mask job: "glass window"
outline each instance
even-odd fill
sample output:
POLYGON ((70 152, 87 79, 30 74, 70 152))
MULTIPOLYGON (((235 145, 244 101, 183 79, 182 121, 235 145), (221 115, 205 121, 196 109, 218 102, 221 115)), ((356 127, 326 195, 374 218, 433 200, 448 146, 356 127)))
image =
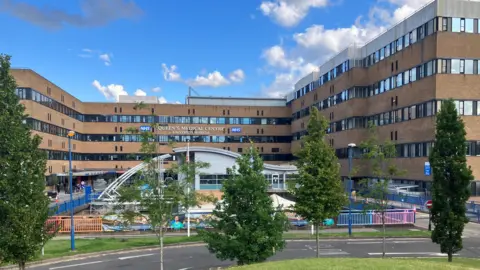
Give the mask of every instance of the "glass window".
POLYGON ((465 32, 465 19, 461 18, 463 19, 460 19, 460 32, 465 32))
POLYGON ((465 60, 465 74, 474 74, 474 60, 465 60))
POLYGON ((385 57, 385 48, 381 48, 380 53, 380 60, 384 59, 385 57))
POLYGON ((426 76, 431 76, 433 73, 433 61, 429 61, 426 66, 427 66, 427 72, 426 76))
POLYGON ((390 55, 390 45, 387 45, 385 48, 385 57, 389 57, 390 55))
POLYGON ((467 115, 473 115, 473 101, 464 101, 464 113, 462 114, 467 115))
POLYGON ((396 46, 397 44, 397 51, 401 51, 403 48, 403 37, 401 37, 397 40, 396 44, 397 42, 396 46))
POLYGON ((474 31, 474 26, 473 28, 474 22, 474 20, 472 19, 465 19, 465 32, 469 33, 473 33, 474 31))
POLYGON ((460 28, 461 20, 460 18, 452 18, 452 32, 460 32, 460 28))
POLYGON ((405 71, 404 74, 404 84, 408 84, 410 79, 409 72, 410 71, 405 71))
POLYGON ((406 34, 404 37, 404 43, 405 43, 404 47, 406 48, 410 45, 410 41, 409 34, 406 34))
POLYGON ((412 68, 410 71, 410 80, 411 82, 415 82, 416 80, 417 69, 416 68, 412 68))
POLYGON ((460 74, 460 60, 458 59, 452 59, 451 62, 451 73, 454 74, 460 74))
POLYGON ((410 33, 410 43, 412 44, 416 43, 417 39, 417 30, 415 29, 411 32, 410 33))

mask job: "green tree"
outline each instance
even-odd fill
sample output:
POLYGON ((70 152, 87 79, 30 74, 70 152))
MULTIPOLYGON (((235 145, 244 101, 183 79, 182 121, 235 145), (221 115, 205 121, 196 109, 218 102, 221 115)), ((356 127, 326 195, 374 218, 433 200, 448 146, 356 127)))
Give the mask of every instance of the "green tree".
POLYGON ((16 82, 10 74, 10 56, 0 55, 0 183, 0 260, 17 263, 20 269, 25 269, 26 262, 35 257, 44 245, 53 235, 53 227, 46 225, 49 214, 49 200, 45 193, 45 173, 47 157, 46 152, 38 149, 42 139, 38 135, 32 136, 29 128, 25 122, 27 117, 24 111, 24 106, 19 103, 19 99, 16 95, 16 82))
MULTIPOLYGON (((189 187, 194 186, 195 172, 200 168, 207 168, 209 164, 201 162, 196 162, 184 163, 184 165, 174 166, 177 173, 190 172, 194 174, 177 180, 171 178, 165 178, 163 161, 156 158, 160 156, 158 143, 155 134, 151 131, 158 128, 158 124, 152 123, 149 131, 141 131, 134 127, 126 129, 126 132, 138 136, 141 143, 140 151, 143 155, 143 161, 146 165, 144 170, 142 170, 131 185, 120 187, 118 200, 123 211, 123 217, 128 223, 132 223, 135 218, 139 216, 146 218, 157 236, 159 241, 160 249, 160 270, 164 267, 163 239, 169 222, 173 220, 173 214, 180 211, 182 207, 189 207, 200 204, 195 192, 189 192, 189 187), (138 207, 127 204, 132 202, 137 203, 138 207)), ((147 106, 142 103, 134 105, 136 110, 141 110, 147 106)))
POLYGON ((213 212, 213 216, 209 222, 213 227, 214 231, 200 231, 200 235, 207 244, 209 251, 216 254, 216 257, 222 260, 236 260, 238 265, 250 264, 264 261, 275 254, 275 252, 284 248, 285 242, 282 238, 283 232, 287 230, 287 218, 281 210, 273 207, 271 199, 267 193, 268 184, 263 173, 263 162, 253 144, 246 154, 237 159, 237 165, 228 170, 229 178, 223 182, 223 193, 222 200, 213 212))
POLYGON ((296 165, 298 169, 298 176, 295 182, 295 186, 291 186, 291 190, 296 199, 294 207, 294 212, 313 223, 316 231, 317 257, 319 257, 319 226, 323 223, 325 219, 337 217, 342 209, 347 203, 347 199, 342 184, 340 173, 340 165, 334 150, 325 140, 326 132, 329 125, 327 120, 318 112, 317 108, 313 107, 310 111, 310 117, 307 128, 307 135, 302 137, 302 148, 295 154, 297 158, 296 165))
POLYGON ((372 122, 368 122, 368 138, 359 145, 363 152, 362 158, 373 179, 363 179, 360 183, 361 195, 369 199, 368 203, 364 205, 364 210, 370 210, 375 212, 373 213, 380 213, 380 217, 382 222, 383 237, 382 250, 382 257, 385 257, 386 247, 385 245, 386 239, 385 235, 386 231, 385 223, 387 218, 386 213, 389 207, 387 194, 388 196, 389 192, 388 187, 394 177, 402 176, 405 173, 395 165, 395 159, 397 156, 395 144, 389 140, 383 141, 378 138, 378 134, 377 127, 372 122))
POLYGON ((441 253, 448 253, 448 261, 452 262, 452 256, 463 248, 462 239, 461 237, 465 226, 469 219, 466 215, 466 203, 470 195, 470 182, 474 179, 470 168, 467 164, 466 156, 467 152, 466 143, 466 133, 463 121, 458 115, 453 99, 442 102, 442 107, 436 118, 436 133, 435 142, 429 158, 433 174, 432 197, 432 204, 431 212, 434 229, 432 233, 432 241, 440 245, 441 253))

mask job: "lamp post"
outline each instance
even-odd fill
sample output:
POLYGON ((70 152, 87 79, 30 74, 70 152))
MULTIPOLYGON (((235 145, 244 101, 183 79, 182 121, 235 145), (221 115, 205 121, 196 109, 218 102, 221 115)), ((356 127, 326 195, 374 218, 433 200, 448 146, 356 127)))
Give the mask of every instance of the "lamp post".
POLYGON ((190 227, 191 223, 190 218, 190 204, 189 206, 190 200, 190 184, 188 177, 189 177, 190 165, 190 141, 188 138, 187 143, 187 150, 186 155, 187 171, 187 194, 188 198, 187 213, 187 237, 190 237, 191 233, 190 227))
POLYGON ((75 237, 74 218, 74 214, 73 193, 73 183, 72 162, 71 141, 72 137, 74 137, 75 133, 74 131, 69 131, 67 135, 68 139, 69 162, 69 182, 70 202, 70 208, 71 222, 70 226, 71 232, 71 251, 75 251, 75 237))
POLYGON ((349 182, 348 186, 349 198, 349 204, 348 223, 348 231, 350 237, 352 234, 352 188, 353 188, 351 176, 352 168, 353 148, 357 145, 353 143, 349 143, 351 144, 348 144, 348 157, 349 177, 349 182))

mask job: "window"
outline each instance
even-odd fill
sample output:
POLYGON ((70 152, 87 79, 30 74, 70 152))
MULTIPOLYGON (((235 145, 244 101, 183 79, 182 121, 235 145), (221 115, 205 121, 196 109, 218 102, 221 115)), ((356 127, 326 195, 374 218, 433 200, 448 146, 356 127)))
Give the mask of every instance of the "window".
POLYGON ((474 60, 464 60, 464 73, 467 74, 474 74, 474 60))
POLYGON ((451 62, 451 73, 454 74, 460 74, 461 70, 460 69, 460 60, 458 59, 452 59, 451 62))
POLYGON ((448 31, 448 18, 444 18, 446 17, 442 18, 442 31, 448 31))
POLYGON ((409 36, 409 34, 406 34, 404 37, 404 44, 405 42, 404 47, 406 48, 410 45, 409 36))
POLYGON ((280 149, 278 148, 272 148, 271 151, 272 153, 276 153, 280 152, 280 149))
POLYGON ((461 30, 461 19, 459 18, 452 18, 452 32, 460 32, 461 30))
POLYGON ((238 148, 237 151, 238 153, 242 153, 243 151, 243 149, 242 148, 238 148))
POLYGON ((461 18, 463 19, 460 19, 460 32, 465 32, 465 19, 461 18))
POLYGON ((463 108, 464 110, 463 115, 473 115, 473 101, 463 101, 464 105, 463 103, 463 108))
POLYGON ((472 19, 465 19, 465 32, 470 33, 474 33, 474 20, 472 19))

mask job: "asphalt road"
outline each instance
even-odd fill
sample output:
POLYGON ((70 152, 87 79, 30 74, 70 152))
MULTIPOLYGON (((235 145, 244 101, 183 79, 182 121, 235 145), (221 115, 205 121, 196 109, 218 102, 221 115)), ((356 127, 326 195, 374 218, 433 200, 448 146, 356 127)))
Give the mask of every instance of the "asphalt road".
MULTIPOLYGON (((464 229, 462 238, 466 239, 467 238, 479 238, 480 240, 480 224, 478 223, 470 222, 466 224, 464 229)), ((428 214, 424 213, 417 212, 416 216, 415 225, 416 226, 421 228, 428 229, 428 218, 429 220, 428 214)), ((432 228, 433 230, 433 225, 432 228)))
MULTIPOLYGON (((159 253, 157 248, 149 251, 133 252, 113 255, 108 255, 42 266, 38 266, 30 269, 43 270, 71 269, 78 270, 95 270, 118 269, 126 270, 130 269, 159 270, 159 253)), ((169 247, 165 249, 165 270, 205 270, 222 266, 229 266, 235 263, 230 261, 221 261, 217 259, 202 245, 186 247, 169 247)), ((357 257, 364 258, 381 256, 382 248, 382 243, 380 239, 364 239, 360 240, 322 240, 320 247, 321 257, 357 257)), ((446 256, 439 253, 439 247, 427 239, 389 239, 386 246, 388 257, 433 257, 440 258, 446 256)), ((286 260, 290 259, 316 257, 316 246, 314 241, 297 240, 289 242, 284 250, 276 254, 271 260, 286 260)), ((464 239, 464 249, 456 256, 479 258, 480 254, 480 239, 464 239)))

